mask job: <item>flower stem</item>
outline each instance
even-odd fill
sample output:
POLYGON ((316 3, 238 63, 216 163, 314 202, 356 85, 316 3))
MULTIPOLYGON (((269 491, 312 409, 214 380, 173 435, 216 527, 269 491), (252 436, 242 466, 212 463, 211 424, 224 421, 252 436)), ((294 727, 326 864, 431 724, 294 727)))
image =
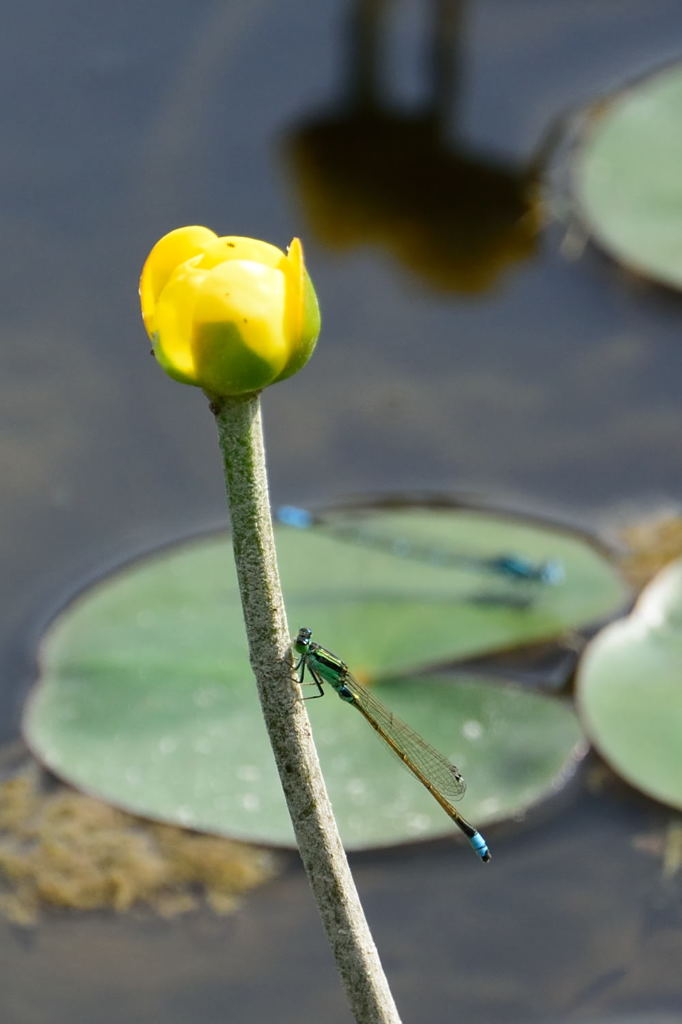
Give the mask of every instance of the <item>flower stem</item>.
POLYGON ((211 398, 211 408, 215 416, 224 466, 232 525, 233 545, 251 659, 266 724, 301 855, 357 1024, 399 1024, 400 1020, 355 888, 323 779, 304 704, 294 680, 291 645, 279 579, 269 503, 259 397, 254 395, 238 398, 211 398))

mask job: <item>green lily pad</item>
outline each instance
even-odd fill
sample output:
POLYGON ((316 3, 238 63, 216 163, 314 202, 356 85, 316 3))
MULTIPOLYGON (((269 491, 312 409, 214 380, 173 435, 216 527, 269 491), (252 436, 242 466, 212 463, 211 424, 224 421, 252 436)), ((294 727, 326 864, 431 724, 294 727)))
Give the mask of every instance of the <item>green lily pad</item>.
MULTIPOLYGON (((59 776, 137 813, 261 842, 289 843, 291 835, 247 660, 241 610, 229 542, 222 536, 189 542, 128 567, 85 592, 52 624, 42 648, 40 683, 25 712, 25 735, 35 754, 59 776)), ((518 584, 490 579, 489 571, 422 565, 312 530, 280 529, 278 547, 292 634, 303 624, 313 627, 315 639, 337 652, 363 681, 400 674, 453 657, 551 636, 610 613, 624 600, 624 586, 607 558, 579 536, 499 516, 421 509, 372 514, 371 528, 396 529, 411 537, 465 543, 468 554, 483 557, 509 550, 532 559, 560 559, 567 577, 559 586, 542 586, 527 608, 500 603, 500 595, 519 595, 518 584)), ((461 683, 453 688, 424 678, 409 682, 385 681, 375 689, 391 708, 458 761, 471 783, 463 811, 479 822, 516 814, 556 787, 581 750, 581 735, 573 714, 561 703, 499 684, 461 683)), ((309 705, 329 785, 348 847, 370 846, 447 832, 450 827, 441 810, 408 773, 399 770, 359 715, 332 696, 309 705)))
POLYGON ((676 64, 640 81, 611 99, 595 117, 583 144, 576 153, 574 169, 576 199, 589 229, 597 241, 616 259, 635 271, 666 285, 678 288, 682 285, 682 134, 680 130, 680 110, 682 106, 682 65, 676 64))
POLYGON ((631 784, 649 795, 678 809, 682 806, 682 558, 661 571, 642 593, 631 615, 606 627, 586 648, 578 675, 578 707, 584 725, 595 745, 614 770, 631 784))
MULTIPOLYGON (((253 683, 247 677, 235 678, 220 672, 197 679, 191 668, 164 679, 154 667, 113 665, 95 675, 66 666, 55 649, 48 652, 47 677, 30 702, 26 726, 28 740, 43 762, 63 779, 134 813, 257 843, 292 846, 293 835, 253 683)), ((456 762, 469 782, 461 810, 478 825, 519 813, 560 786, 584 751, 584 739, 575 715, 564 702, 508 685, 464 680, 453 686, 442 681, 424 679, 378 684, 372 692, 456 762)), ((314 735, 342 836, 348 849, 360 849, 457 833, 437 804, 398 762, 356 711, 331 694, 309 705, 314 735)))

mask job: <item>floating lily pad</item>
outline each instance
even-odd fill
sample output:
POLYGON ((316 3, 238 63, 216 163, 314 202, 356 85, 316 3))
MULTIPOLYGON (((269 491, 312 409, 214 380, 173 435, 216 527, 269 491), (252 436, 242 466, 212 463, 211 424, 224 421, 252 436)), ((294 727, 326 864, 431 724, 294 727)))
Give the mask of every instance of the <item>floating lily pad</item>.
MULTIPOLYGON (((42 647, 42 677, 25 715, 25 734, 36 755, 62 778, 137 813, 255 841, 286 844, 292 839, 248 664, 240 603, 228 539, 221 536, 186 543, 133 565, 89 589, 53 623, 42 647)), ((558 586, 542 586, 527 604, 508 603, 528 590, 469 567, 460 570, 416 563, 328 536, 322 531, 279 530, 278 548, 292 632, 305 623, 313 628, 315 638, 338 653, 364 682, 381 677, 375 693, 463 768, 470 784, 462 809, 479 823, 520 812, 559 784, 583 747, 574 714, 561 702, 499 684, 464 682, 452 687, 433 680, 392 681, 387 678, 450 658, 554 635, 612 613, 625 597, 623 585, 608 559, 578 535, 470 511, 388 510, 371 516, 372 529, 399 529, 405 535, 461 544, 476 558, 509 551, 528 558, 560 560, 567 578, 558 586)), ((441 834, 451 829, 435 801, 387 754, 361 717, 332 695, 309 705, 326 775, 347 845, 358 848, 441 834)))
MULTIPOLYGON (((93 674, 90 666, 81 672, 60 647, 58 635, 47 654, 46 679, 31 702, 27 723, 28 740, 48 767, 71 783, 138 814, 254 842, 291 846, 293 836, 254 686, 246 675, 237 678, 220 671, 196 676, 191 665, 168 676, 131 658, 93 674)), ((578 721, 566 703, 510 686, 465 679, 456 685, 422 679, 376 685, 372 691, 459 765, 469 782, 462 809, 477 825, 519 813, 560 786, 585 749, 578 721)), ((346 847, 358 849, 457 833, 437 804, 396 760, 355 710, 331 695, 308 705, 314 733, 335 812, 346 847)))
POLYGON ((677 64, 640 81, 611 99, 595 116, 584 143, 575 154, 575 193, 588 227, 595 238, 613 257, 635 271, 666 285, 678 288, 682 285, 682 134, 680 128, 680 111, 682 107, 682 65, 677 64))
POLYGON ((631 615, 606 627, 587 647, 580 668, 578 680, 579 710, 586 729, 601 753, 611 766, 631 784, 648 794, 678 809, 682 806, 682 558, 660 572, 642 593, 631 615))

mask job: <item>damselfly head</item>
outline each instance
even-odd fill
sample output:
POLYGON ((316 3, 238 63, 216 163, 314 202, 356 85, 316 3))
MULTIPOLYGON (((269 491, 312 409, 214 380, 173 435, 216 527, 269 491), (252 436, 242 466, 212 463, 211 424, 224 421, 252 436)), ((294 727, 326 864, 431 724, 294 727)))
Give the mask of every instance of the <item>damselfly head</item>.
POLYGON ((297 653, 302 654, 306 652, 308 648, 312 634, 312 631, 306 627, 300 628, 296 639, 294 643, 294 648, 297 653))

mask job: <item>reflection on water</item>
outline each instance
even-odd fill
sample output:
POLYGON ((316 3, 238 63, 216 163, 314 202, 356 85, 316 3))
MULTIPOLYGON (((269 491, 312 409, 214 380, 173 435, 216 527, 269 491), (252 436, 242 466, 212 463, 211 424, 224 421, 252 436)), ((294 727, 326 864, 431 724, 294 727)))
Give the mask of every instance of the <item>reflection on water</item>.
POLYGON ((393 5, 380 0, 357 0, 350 5, 345 94, 332 109, 316 114, 292 130, 287 145, 309 224, 316 237, 329 247, 344 248, 371 243, 386 247, 398 260, 435 288, 472 294, 490 288, 508 267, 534 254, 542 219, 537 190, 545 146, 522 166, 497 160, 468 146, 453 129, 451 118, 460 82, 458 34, 465 30, 463 0, 437 0, 423 9, 432 19, 431 38, 425 49, 426 98, 417 111, 403 109, 389 100, 382 83, 382 45, 393 5))

